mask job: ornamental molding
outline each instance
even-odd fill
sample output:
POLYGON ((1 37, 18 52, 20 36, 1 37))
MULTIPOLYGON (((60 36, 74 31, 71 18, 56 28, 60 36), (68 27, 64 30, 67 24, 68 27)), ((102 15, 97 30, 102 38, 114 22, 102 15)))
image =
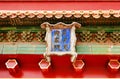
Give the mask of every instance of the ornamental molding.
POLYGON ((98 18, 102 17, 107 18, 111 17, 111 15, 112 15, 117 18, 120 17, 120 10, 61 10, 59 11, 55 10, 57 11, 53 10, 49 11, 43 10, 0 10, 0 18, 8 18, 6 17, 13 18, 17 18, 15 17, 23 18, 27 17, 29 18, 33 18, 35 17, 40 18, 47 17, 45 18, 50 18, 54 17, 58 19, 62 18, 63 16, 67 18, 72 17, 70 16, 74 16, 76 18, 80 18, 82 15, 84 18, 88 18, 92 16, 92 17, 97 19, 98 18))
POLYGON ((50 29, 59 29, 72 28, 74 25, 76 28, 80 28, 81 26, 82 25, 76 22, 74 22, 70 24, 66 24, 62 22, 57 23, 55 24, 51 24, 47 22, 43 22, 45 23, 41 24, 42 29, 43 28, 50 27, 50 29))

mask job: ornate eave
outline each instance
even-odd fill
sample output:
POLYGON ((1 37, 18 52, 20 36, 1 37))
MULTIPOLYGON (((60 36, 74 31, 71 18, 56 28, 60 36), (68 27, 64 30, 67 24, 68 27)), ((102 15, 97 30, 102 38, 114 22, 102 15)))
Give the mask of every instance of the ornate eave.
MULTIPOLYGON (((0 13, 0 23, 1 41, 5 40, 5 41, 18 41, 16 35, 17 36, 19 36, 19 38, 24 39, 20 41, 31 41, 33 40, 33 36, 36 36, 37 40, 39 41, 43 40, 44 38, 44 36, 45 30, 44 30, 40 28, 45 28, 46 26, 40 27, 41 24, 45 22, 49 22, 50 23, 46 23, 52 27, 53 26, 57 27, 56 26, 56 24, 63 25, 68 24, 66 25, 72 24, 70 25, 75 25, 70 23, 75 22, 76 22, 82 25, 78 25, 78 26, 82 26, 79 30, 79 28, 75 31, 78 33, 82 33, 84 36, 84 32, 88 31, 87 36, 90 35, 91 38, 91 33, 89 32, 95 33, 93 32, 98 32, 102 30, 103 30, 109 34, 110 33, 114 33, 114 30, 116 34, 113 35, 117 35, 116 31, 119 31, 120 19, 120 10, 71 10, 57 11, 53 10, 49 11, 41 10, 42 11, 38 10, 37 11, 33 10, 23 10, 19 11, 5 10, 1 10, 0 13), (29 38, 22 38, 22 34, 23 36, 24 37, 29 36, 29 38), (108 26, 109 27, 104 27, 104 26, 108 26), (116 27, 118 28, 114 28, 114 26, 116 27), (16 37, 16 39, 14 38, 13 37, 16 37), (14 36, 12 37, 11 37, 12 35, 14 36), (98 27, 93 27, 96 26, 98 27), (13 38, 12 40, 10 39, 13 38), (105 29, 106 28, 108 29, 105 29), (41 38, 42 36, 42 39, 41 38)), ((119 36, 116 36, 117 39, 119 36)), ((116 40, 118 41, 120 39, 116 40)), ((75 26, 77 27, 77 25, 75 26)), ((102 34, 104 34, 103 32, 102 34)), ((79 37, 78 35, 77 37, 79 37)), ((98 34, 99 36, 99 33, 98 34)))
POLYGON ((13 18, 17 18, 15 17, 23 18, 27 17, 30 18, 34 18, 36 16, 38 18, 44 18, 42 17, 51 18, 54 16, 55 16, 55 18, 59 19, 63 17, 63 16, 67 18, 73 16, 76 18, 80 18, 82 16, 85 18, 91 17, 92 16, 94 18, 100 18, 102 15, 104 18, 108 18, 112 15, 117 18, 119 18, 120 16, 120 10, 77 10, 73 11, 75 10, 67 11, 65 10, 61 11, 63 10, 59 11, 43 11, 45 10, 41 11, 33 11, 35 10, 31 11, 10 11, 6 10, 8 11, 2 10, 0 12, 0 18, 8 18, 6 17, 13 18))
POLYGON ((72 23, 73 22, 77 22, 81 24, 83 26, 90 25, 94 26, 95 25, 111 25, 109 26, 115 25, 119 25, 120 23, 120 19, 119 21, 120 15, 120 10, 62 10, 58 11, 52 10, 51 11, 45 10, 20 10, 16 11, 10 10, 1 10, 0 13, 0 26, 6 26, 4 27, 9 26, 38 26, 45 22, 48 22, 52 24, 57 24, 55 23, 62 22, 68 24, 72 23))

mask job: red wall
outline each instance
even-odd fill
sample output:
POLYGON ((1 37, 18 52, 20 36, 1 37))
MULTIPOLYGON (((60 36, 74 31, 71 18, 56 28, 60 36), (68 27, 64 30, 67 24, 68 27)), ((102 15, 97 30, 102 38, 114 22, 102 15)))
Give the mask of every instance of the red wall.
POLYGON ((120 2, 0 2, 0 10, 101 10, 116 9, 120 9, 120 2))
POLYGON ((3 77, 11 78, 15 77, 22 78, 20 77, 25 78, 35 78, 39 77, 40 78, 49 77, 60 78, 64 77, 68 78, 72 77, 70 78, 79 78, 79 77, 83 78, 87 77, 92 78, 90 77, 99 78, 107 78, 111 77, 120 78, 120 72, 114 73, 110 73, 107 68, 107 64, 110 58, 119 58, 120 60, 120 55, 113 56, 107 55, 80 55, 79 54, 78 59, 83 59, 83 60, 85 63, 85 67, 83 72, 81 73, 76 73, 73 68, 72 65, 72 63, 70 61, 70 57, 69 55, 59 56, 52 56, 51 67, 52 67, 50 71, 47 73, 42 73, 38 65, 38 62, 44 57, 41 55, 0 55, 0 78, 5 78, 3 77), (16 74, 12 76, 13 75, 10 75, 8 71, 5 67, 5 62, 10 58, 16 58, 18 62, 20 67, 20 71, 16 74))

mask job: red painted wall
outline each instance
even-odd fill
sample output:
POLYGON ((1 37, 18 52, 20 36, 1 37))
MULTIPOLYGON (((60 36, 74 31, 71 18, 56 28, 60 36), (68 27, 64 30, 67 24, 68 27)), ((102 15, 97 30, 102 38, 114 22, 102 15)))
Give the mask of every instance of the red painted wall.
MULTIPOLYGON (((107 64, 109 60, 112 57, 109 55, 80 55, 79 54, 78 59, 83 59, 83 60, 85 63, 85 67, 83 72, 81 73, 76 73, 73 68, 72 65, 72 63, 70 61, 70 56, 68 55, 61 56, 57 56, 53 55, 52 57, 52 61, 51 62, 52 66, 51 70, 47 73, 42 73, 38 65, 38 62, 44 57, 41 55, 24 55, 26 54, 22 55, 23 54, 19 55, 0 55, 0 78, 6 78, 4 77, 11 78, 15 77, 22 78, 39 78, 37 77, 42 78, 47 77, 60 78, 64 78, 62 77, 69 78, 86 78, 84 77, 91 78, 111 78, 109 77, 116 78, 120 78, 120 72, 116 73, 110 73, 107 68, 107 64), (16 59, 18 62, 20 67, 20 71, 16 74, 12 76, 5 67, 5 62, 10 58, 16 58, 16 59)), ((112 56, 114 58, 119 58, 120 60, 120 55, 112 56)))
POLYGON ((116 9, 120 9, 120 2, 0 2, 0 10, 101 10, 116 9))
POLYGON ((0 0, 1 1, 18 1, 16 2, 23 1, 41 1, 39 2, 44 1, 120 1, 120 0, 0 0))

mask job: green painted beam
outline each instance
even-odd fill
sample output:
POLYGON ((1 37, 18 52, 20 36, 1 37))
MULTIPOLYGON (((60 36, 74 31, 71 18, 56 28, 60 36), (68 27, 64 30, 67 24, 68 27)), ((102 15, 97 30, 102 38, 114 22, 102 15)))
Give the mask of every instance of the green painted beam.
POLYGON ((112 46, 111 48, 111 52, 112 52, 116 54, 120 54, 120 46, 112 46))
POLYGON ((91 51, 91 47, 88 45, 78 45, 80 46, 76 46, 76 49, 77 53, 82 54, 91 54, 92 52, 91 51))
MULTIPOLYGON (((25 44, 12 45, 8 44, 2 44, 4 45, 0 45, 0 54, 41 54, 45 53, 46 49, 46 46, 44 45, 39 45, 25 44)), ((89 54, 96 55, 97 54, 102 55, 105 54, 103 55, 113 54, 117 54, 118 55, 119 54, 120 56, 120 46, 118 45, 107 45, 93 44, 82 44, 77 46, 76 47, 76 52, 79 54, 89 54)))
POLYGON ((36 45, 26 44, 12 45, 7 45, 3 44, 5 45, 0 45, 0 52, 2 52, 2 54, 43 54, 46 50, 46 46, 44 45, 36 45))
POLYGON ((85 31, 95 32, 103 30, 106 32, 107 32, 120 31, 120 26, 98 26, 100 27, 96 26, 90 26, 84 27, 85 26, 81 27, 81 28, 76 30, 76 32, 80 32, 85 31))
MULTIPOLYGON (((116 31, 120 31, 120 26, 81 26, 81 28, 76 30, 76 32, 79 32, 86 31, 86 30, 91 32, 95 32, 103 30, 105 30, 105 32, 111 32, 116 31)), ((11 30, 13 30, 17 32, 28 31, 36 32, 41 31, 46 31, 42 29, 41 30, 40 26, 29 26, 31 27, 24 26, 17 28, 19 27, 15 27, 11 26, 12 27, 0 27, 0 31, 6 31, 4 32, 11 30)))
POLYGON ((20 32, 27 31, 36 32, 41 31, 45 31, 45 29, 41 29, 39 25, 39 27, 31 26, 29 27, 23 26, 18 28, 16 27, 0 27, 0 31, 2 32, 6 32, 12 30, 13 31, 20 32))
POLYGON ((118 45, 107 45, 93 44, 88 44, 86 45, 82 45, 76 46, 76 50, 78 54, 101 54, 99 55, 103 54, 101 55, 105 54, 103 55, 114 54, 120 54, 120 46, 118 45))
POLYGON ((17 45, 9 45, 5 44, 7 45, 3 45, 3 54, 16 54, 17 50, 17 45))
POLYGON ((0 45, 0 54, 4 53, 3 52, 3 45, 0 45))

